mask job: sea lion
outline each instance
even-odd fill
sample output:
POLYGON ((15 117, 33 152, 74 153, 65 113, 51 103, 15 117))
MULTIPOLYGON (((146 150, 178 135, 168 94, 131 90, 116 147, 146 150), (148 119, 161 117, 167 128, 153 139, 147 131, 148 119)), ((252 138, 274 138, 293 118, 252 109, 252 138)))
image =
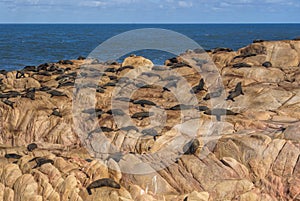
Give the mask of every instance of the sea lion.
MULTIPOLYGON (((53 74, 55 75, 59 75, 64 74, 66 70, 62 68, 58 68, 53 74)), ((70 68, 66 68, 67 70, 70 68)))
POLYGON ((110 61, 106 61, 105 64, 108 65, 119 65, 119 63, 117 61, 113 60, 108 60, 110 61))
POLYGON ((11 98, 15 98, 22 95, 20 94, 22 93, 15 91, 7 91, 6 93, 0 94, 0 98, 7 98, 5 99, 11 98))
POLYGON ((116 85, 116 83, 114 82, 109 82, 105 84, 104 83, 103 87, 115 87, 116 85))
POLYGON ((65 87, 69 86, 73 86, 76 84, 72 81, 66 81, 68 82, 60 83, 57 88, 65 87))
POLYGON ((16 79, 25 78, 25 74, 24 71, 17 71, 16 75, 16 79))
POLYGON ((98 108, 89 108, 91 109, 86 109, 82 111, 82 113, 91 114, 96 113, 96 115, 102 115, 104 113, 102 109, 98 108))
POLYGON ((133 131, 139 132, 139 129, 137 127, 133 126, 126 126, 128 127, 123 127, 118 130, 126 131, 135 130, 133 131))
POLYGON ((3 103, 9 106, 13 109, 15 107, 13 106, 15 102, 13 102, 7 99, 1 101, 3 102, 3 103))
POLYGON ((39 88, 39 91, 45 91, 43 92, 51 90, 51 88, 47 86, 41 86, 43 87, 39 88))
POLYGON ((8 159, 12 158, 13 159, 20 159, 22 156, 18 154, 12 153, 10 154, 5 154, 5 156, 4 157, 8 159))
POLYGON ((152 136, 154 140, 155 142, 156 140, 158 135, 159 136, 160 136, 157 131, 153 128, 149 128, 151 129, 144 129, 141 133, 145 136, 152 136))
POLYGON ((185 67, 192 68, 189 64, 182 62, 178 63, 173 64, 170 68, 172 69, 175 69, 185 67))
POLYGON ((52 91, 47 91, 47 93, 51 94, 50 98, 54 97, 55 96, 63 96, 67 97, 68 96, 64 93, 60 91, 54 90, 50 90, 52 91))
POLYGON ((120 184, 119 184, 113 180, 109 178, 102 178, 104 179, 100 179, 93 182, 86 188, 89 195, 92 195, 91 189, 99 188, 104 187, 109 187, 119 189, 121 188, 120 184))
POLYGON ((144 75, 148 77, 159 77, 157 78, 161 79, 161 76, 157 74, 150 72, 144 72, 140 75, 144 75))
POLYGON ((22 69, 25 71, 37 72, 35 71, 37 71, 36 66, 26 66, 22 69))
POLYGON ((197 106, 194 108, 200 111, 200 112, 205 111, 209 109, 207 106, 197 106))
POLYGON ((45 63, 43 64, 39 64, 41 65, 37 66, 37 71, 41 71, 42 70, 46 71, 47 69, 48 66, 49 68, 50 64, 49 63, 45 63))
POLYGON ((172 75, 167 77, 166 77, 161 80, 164 81, 178 81, 182 78, 174 75, 172 75))
POLYGON ((36 143, 32 143, 27 145, 27 149, 30 153, 31 152, 39 147, 38 146, 36 143))
POLYGON ((101 128, 100 126, 101 131, 104 132, 113 132, 114 130, 114 129, 107 127, 102 126, 101 128))
POLYGON ((125 115, 125 112, 123 110, 119 109, 112 109, 110 110, 109 110, 105 113, 112 115, 121 116, 125 115))
POLYGON ((220 47, 212 49, 212 53, 214 54, 220 52, 233 52, 233 49, 229 48, 220 47))
POLYGON ((116 69, 114 68, 108 68, 103 72, 108 72, 115 73, 116 71, 116 69))
POLYGON ((52 74, 46 71, 41 71, 43 72, 38 72, 37 75, 47 76, 51 76, 52 74))
POLYGON ((268 61, 267 61, 263 63, 262 66, 267 68, 272 67, 272 63, 268 61))
POLYGON ((99 93, 105 93, 105 88, 101 86, 97 86, 96 88, 96 92, 99 93))
POLYGON ((236 69, 243 68, 248 68, 253 67, 251 65, 243 62, 242 63, 238 63, 233 65, 233 68, 238 68, 236 69))
POLYGON ((164 71, 168 70, 168 68, 161 66, 156 66, 152 67, 152 70, 157 71, 164 71))
POLYGON ((145 107, 145 105, 155 106, 157 105, 153 102, 148 100, 136 100, 132 102, 134 103, 132 104, 141 105, 143 107, 145 107))
POLYGON ((115 98, 115 100, 126 102, 132 102, 135 100, 125 97, 117 97, 119 98, 115 98))
POLYGON ((45 164, 49 163, 53 165, 54 163, 55 162, 51 159, 44 158, 40 157, 35 157, 37 158, 34 158, 27 162, 31 162, 34 161, 36 162, 36 166, 33 167, 33 169, 40 167, 45 164))
POLYGON ((163 87, 163 92, 167 91, 170 92, 171 91, 170 88, 177 88, 177 81, 173 81, 168 83, 163 87))
POLYGON ((176 105, 172 107, 167 109, 168 110, 175 110, 173 111, 178 110, 187 110, 195 108, 195 106, 191 105, 180 104, 176 105))
POLYGON ((192 140, 188 142, 188 143, 184 145, 183 150, 185 155, 190 155, 195 153, 200 145, 200 143, 198 139, 192 139, 192 140))
POLYGON ((233 59, 242 58, 244 59, 245 58, 256 56, 258 55, 253 53, 252 53, 249 53, 245 54, 239 55, 233 58, 233 59))
POLYGON ((57 62, 60 64, 67 65, 72 65, 75 63, 69 60, 61 60, 57 62))
POLYGON ((139 112, 134 114, 130 117, 132 118, 139 119, 140 120, 144 120, 142 119, 147 118, 152 116, 155 114, 152 112, 139 112))
POLYGON ((8 72, 9 71, 4 70, 0 70, 0 74, 1 74, 6 76, 8 72))
POLYGON ((206 94, 206 96, 202 99, 206 101, 211 99, 214 98, 220 97, 222 95, 223 89, 218 89, 217 91, 206 94))
POLYGON ((119 73, 126 69, 134 69, 134 66, 125 66, 118 68, 116 71, 116 73, 119 73))
POLYGON ((114 129, 107 127, 102 126, 102 127, 97 128, 93 130, 88 133, 87 138, 90 138, 94 133, 98 133, 107 132, 107 133, 115 131, 114 129))
POLYGON ((221 108, 217 108, 213 109, 209 109, 204 112, 204 114, 209 115, 215 115, 217 120, 217 121, 221 121, 221 116, 228 115, 236 115, 239 113, 236 113, 230 110, 221 108))
POLYGON ((110 80, 112 80, 116 81, 118 78, 119 77, 111 75, 109 76, 108 76, 110 80))
POLYGON ((226 100, 230 100, 234 102, 235 101, 234 98, 238 97, 240 95, 244 95, 242 88, 242 83, 240 82, 238 83, 237 84, 234 90, 229 92, 229 95, 226 100))
POLYGON ((199 82, 199 84, 193 87, 190 91, 190 93, 192 93, 196 94, 203 90, 206 90, 204 88, 205 82, 204 84, 204 79, 202 78, 199 82))
POLYGON ((30 100, 35 100, 35 95, 36 89, 34 88, 30 89, 27 89, 25 94, 22 95, 22 97, 32 99, 30 100))
POLYGON ((87 58, 83 56, 80 56, 76 59, 79 60, 85 60, 87 58))
POLYGON ((134 85, 138 88, 142 89, 143 87, 143 89, 148 88, 146 89, 150 88, 153 88, 153 86, 148 84, 142 83, 137 83, 134 85))
POLYGON ((58 117, 62 118, 62 114, 59 112, 58 108, 54 108, 52 112, 49 116, 49 117, 53 115, 58 117))
POLYGON ((252 41, 254 42, 252 43, 261 43, 267 41, 265 40, 260 39, 256 39, 252 41))

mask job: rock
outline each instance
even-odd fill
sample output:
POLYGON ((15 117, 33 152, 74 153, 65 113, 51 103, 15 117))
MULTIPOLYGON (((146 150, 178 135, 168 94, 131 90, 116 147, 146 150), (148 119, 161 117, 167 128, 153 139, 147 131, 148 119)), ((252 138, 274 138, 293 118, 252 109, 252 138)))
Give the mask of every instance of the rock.
POLYGON ((150 61, 151 60, 145 58, 141 56, 134 56, 136 55, 132 56, 125 58, 125 59, 122 64, 122 68, 124 66, 132 66, 136 68, 142 67, 146 67, 150 69, 155 65, 150 61))
POLYGON ((300 92, 299 88, 300 72, 299 68, 300 48, 299 41, 258 41, 235 52, 223 47, 204 54, 203 50, 188 51, 175 58, 166 61, 166 66, 152 68, 153 63, 146 58, 135 56, 127 57, 122 65, 114 62, 101 63, 107 70, 98 83, 86 84, 99 69, 94 68, 89 72, 79 72, 80 65, 90 61, 76 60, 42 64, 37 67, 35 72, 34 67, 28 67, 23 71, 25 77, 16 80, 16 71, 0 71, 0 123, 0 200, 49 200, 53 201, 68 200, 192 200, 299 200, 300 172, 299 150, 300 92), (73 100, 87 100, 90 95, 95 97, 95 108, 77 106, 84 122, 89 123, 95 111, 97 124, 105 133, 92 126, 88 139, 78 134, 75 126, 73 100), (93 189, 90 196, 86 190, 87 186, 93 182, 104 178, 113 180, 119 184, 118 188, 104 187, 93 189), (96 94, 74 93, 74 86, 56 88, 62 84, 75 80, 86 87, 94 89, 96 94), (225 101, 230 91, 234 90, 238 83, 242 85, 244 95, 235 98, 235 102, 225 101), (189 92, 202 78, 205 82, 204 90, 192 96, 189 92), (24 98, 31 88, 35 88, 35 99, 24 98), (112 98, 118 103, 129 105, 129 110, 112 104, 112 98), (247 68, 234 66, 242 63, 252 66, 247 68), (37 157, 46 159, 37 167, 37 157), (118 87, 122 89, 118 93, 119 97, 113 97, 118 87), (134 78, 143 72, 142 79, 134 80, 134 78), (213 98, 203 98, 209 93, 213 98), (83 143, 91 146, 88 151, 83 143), (134 86, 140 88, 132 93, 134 86), (170 89, 165 90, 167 84, 170 89), (216 116, 223 116, 217 120, 216 116))
POLYGON ((193 192, 188 195, 186 200, 189 201, 208 201, 209 199, 209 193, 205 192, 197 192, 195 191, 193 192))

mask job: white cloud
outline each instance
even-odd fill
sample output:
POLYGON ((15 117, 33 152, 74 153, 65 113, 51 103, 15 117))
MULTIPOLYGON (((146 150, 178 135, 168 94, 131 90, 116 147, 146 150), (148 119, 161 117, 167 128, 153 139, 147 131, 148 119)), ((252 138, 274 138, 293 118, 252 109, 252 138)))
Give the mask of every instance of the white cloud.
POLYGON ((178 1, 178 6, 181 7, 185 8, 189 8, 193 6, 193 3, 192 2, 184 1, 178 1))
POLYGON ((108 4, 106 2, 100 1, 85 1, 80 3, 81 6, 94 7, 104 7, 108 4))

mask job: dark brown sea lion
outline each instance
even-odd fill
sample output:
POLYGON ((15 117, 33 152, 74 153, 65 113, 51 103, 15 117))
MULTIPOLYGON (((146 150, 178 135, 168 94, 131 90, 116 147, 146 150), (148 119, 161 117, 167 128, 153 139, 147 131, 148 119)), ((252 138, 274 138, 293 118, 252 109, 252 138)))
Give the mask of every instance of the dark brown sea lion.
POLYGON ((142 119, 147 118, 152 116, 155 114, 152 112, 139 112, 134 114, 130 117, 132 118, 139 119, 140 120, 144 120, 142 119))
POLYGON ((145 107, 145 105, 155 106, 157 105, 153 102, 148 100, 136 100, 132 102, 134 103, 132 104, 142 105, 140 106, 145 107))
POLYGON ((62 118, 62 114, 59 112, 58 108, 54 108, 52 112, 49 116, 49 117, 53 115, 54 116, 56 116, 62 118))
POLYGON ((14 106, 13 106, 15 102, 13 102, 7 99, 1 101, 3 102, 3 103, 11 107, 12 108, 14 108, 14 106))
POLYGON ((25 94, 22 95, 22 97, 32 99, 30 100, 35 100, 35 93, 36 89, 34 88, 30 89, 27 89, 25 93, 25 94))
POLYGON ((267 68, 272 67, 272 63, 268 61, 267 61, 263 63, 262 66, 267 68))
POLYGON ((52 91, 47 91, 47 93, 51 94, 51 98, 55 96, 66 96, 66 97, 68 96, 64 93, 56 90, 50 90, 52 91))
POLYGON ((121 116, 125 115, 125 112, 123 110, 119 109, 112 109, 110 110, 109 110, 105 113, 112 115, 121 116))
POLYGON ((57 62, 60 64, 67 65, 72 65, 75 63, 69 60, 61 60, 57 62))
POLYGON ((155 142, 156 140, 158 135, 159 136, 160 136, 157 131, 153 128, 149 128, 151 129, 144 129, 141 133, 145 136, 152 136, 154 140, 155 142))
POLYGON ((221 121, 221 116, 228 115, 236 115, 239 113, 236 113, 230 110, 221 108, 217 108, 213 109, 210 109, 205 111, 204 114, 209 115, 215 115, 217 120, 217 121, 221 121))
POLYGON ((25 78, 25 74, 24 71, 17 71, 16 78, 16 79, 25 78))
POLYGON ((196 94, 203 90, 206 90, 204 88, 205 82, 204 84, 204 79, 202 78, 199 82, 199 84, 193 87, 190 91, 192 93, 196 94))
POLYGON ((241 95, 244 95, 242 88, 242 83, 240 82, 238 83, 237 84, 234 90, 230 92, 229 91, 229 95, 226 100, 230 100, 234 102, 235 100, 233 99, 241 95))
POLYGON ((38 145, 36 143, 32 143, 27 145, 27 150, 31 152, 32 151, 38 148, 38 145))
POLYGON ((120 184, 119 184, 113 180, 109 178, 102 178, 104 179, 100 179, 93 182, 86 188, 89 195, 92 195, 91 189, 99 188, 104 187, 109 187, 117 189, 120 189, 121 188, 120 184))
POLYGON ((128 69, 134 69, 134 67, 132 66, 125 66, 118 68, 116 71, 116 73, 122 72, 123 70, 128 69))
POLYGON ((38 168, 36 167, 41 167, 43 165, 48 163, 53 164, 54 164, 54 161, 50 159, 38 157, 34 158, 27 162, 31 162, 34 161, 36 162, 36 166, 33 167, 33 169, 38 168))
POLYGON ((194 154, 200 145, 200 143, 198 139, 194 139, 188 142, 188 143, 184 145, 183 150, 185 155, 187 155, 194 154))
POLYGON ((233 65, 233 68, 238 68, 236 69, 243 68, 248 68, 253 67, 249 64, 245 63, 241 62, 243 63, 238 63, 233 65))
POLYGON ((18 154, 12 153, 10 154, 5 154, 5 156, 4 157, 8 159, 12 158, 13 159, 20 159, 22 156, 18 154))

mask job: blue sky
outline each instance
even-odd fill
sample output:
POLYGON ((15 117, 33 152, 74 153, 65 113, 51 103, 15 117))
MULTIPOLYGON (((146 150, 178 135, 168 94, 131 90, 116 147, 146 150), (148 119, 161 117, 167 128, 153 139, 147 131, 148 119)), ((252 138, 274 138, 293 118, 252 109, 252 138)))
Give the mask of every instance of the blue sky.
POLYGON ((287 22, 291 23, 300 22, 300 0, 204 0, 0 0, 0 22, 5 23, 27 23, 31 22, 38 23, 128 23, 222 23, 249 23, 253 22, 262 23, 268 22, 273 23, 287 22))

